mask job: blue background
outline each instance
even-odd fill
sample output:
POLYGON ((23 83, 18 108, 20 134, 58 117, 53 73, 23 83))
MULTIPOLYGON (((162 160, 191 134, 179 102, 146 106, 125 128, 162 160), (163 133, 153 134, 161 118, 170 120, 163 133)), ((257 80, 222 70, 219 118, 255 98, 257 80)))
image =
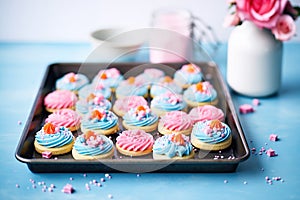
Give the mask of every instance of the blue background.
MULTIPOLYGON (((35 174, 29 171, 26 165, 16 160, 14 154, 26 120, 28 117, 47 65, 56 62, 83 62, 91 50, 89 43, 0 43, 0 137, 0 162, 1 166, 0 173, 0 199, 84 199, 88 198, 103 199, 109 199, 109 193, 116 199, 203 199, 207 198, 234 199, 300 199, 299 152, 298 154, 300 119, 300 72, 299 68, 300 58, 300 43, 284 43, 283 73, 282 87, 278 95, 260 99, 261 105, 257 107, 254 113, 239 116, 250 147, 258 150, 262 147, 272 148, 278 153, 278 157, 269 157, 265 154, 261 155, 252 154, 248 160, 240 164, 236 172, 232 173, 189 173, 171 174, 165 173, 161 174, 151 173, 143 174, 111 173, 112 178, 103 183, 103 187, 92 186, 90 191, 86 190, 85 185, 94 179, 98 181, 104 177, 104 173, 88 174, 85 178, 82 173, 50 174, 35 174), (62 193, 61 190, 66 183, 71 183, 75 189, 75 193, 70 195, 62 193), (51 183, 56 186, 53 192, 43 192, 38 183, 44 181, 48 187, 51 183), (265 176, 274 177, 281 177, 284 181, 273 181, 272 185, 266 184, 265 176), (269 136, 272 132, 279 135, 280 141, 276 142, 269 141, 269 136), (35 180, 37 188, 33 189, 30 179, 35 180), (23 123, 19 126, 18 121, 23 123), (21 186, 17 189, 16 184, 21 186)), ((216 55, 215 60, 224 74, 226 70, 226 45, 223 44, 216 55)), ((236 108, 245 103, 252 103, 252 98, 245 97, 232 93, 233 100, 236 108)))

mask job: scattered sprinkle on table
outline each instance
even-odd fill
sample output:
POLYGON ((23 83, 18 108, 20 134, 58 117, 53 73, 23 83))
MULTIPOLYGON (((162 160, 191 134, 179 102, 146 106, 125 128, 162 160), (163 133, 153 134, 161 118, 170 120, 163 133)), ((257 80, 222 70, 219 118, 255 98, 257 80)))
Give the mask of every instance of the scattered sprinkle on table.
POLYGON ((239 107, 239 111, 241 114, 245 114, 254 112, 254 110, 252 106, 253 105, 248 104, 244 104, 239 107))

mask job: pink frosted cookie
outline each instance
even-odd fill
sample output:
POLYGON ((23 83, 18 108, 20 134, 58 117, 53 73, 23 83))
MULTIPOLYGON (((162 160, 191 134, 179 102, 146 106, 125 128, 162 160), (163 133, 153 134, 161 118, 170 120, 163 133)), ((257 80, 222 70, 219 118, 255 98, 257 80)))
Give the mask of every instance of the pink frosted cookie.
POLYGON ((194 122, 194 123, 202 121, 211 120, 217 119, 221 121, 224 121, 224 112, 220 109, 214 106, 210 105, 203 105, 205 106, 200 106, 196 107, 191 110, 190 109, 189 115, 194 122))
POLYGON ((191 133, 193 125, 193 121, 188 114, 182 111, 171 111, 173 112, 168 112, 163 116, 161 118, 158 125, 158 131, 162 134, 170 134, 172 133, 188 135, 191 133))
POLYGON ((141 96, 127 96, 129 97, 120 98, 122 99, 117 99, 114 104, 113 109, 114 113, 115 113, 119 116, 124 116, 126 112, 127 112, 132 108, 134 108, 141 105, 147 105, 147 101, 141 96))
POLYGON ((79 129, 81 121, 81 117, 74 110, 68 109, 61 109, 63 110, 58 110, 54 112, 47 117, 45 121, 46 123, 50 123, 58 127, 63 126, 70 129, 70 131, 74 131, 79 129))
POLYGON ((54 112, 54 111, 67 108, 75 110, 75 105, 77 101, 77 97, 73 92, 66 90, 56 90, 52 92, 46 95, 46 96, 44 99, 44 104, 48 112, 54 112))
POLYGON ((154 139, 152 135, 142 130, 126 130, 121 133, 116 139, 116 146, 119 152, 125 155, 132 156, 140 156, 148 154, 152 152, 152 148, 154 143, 154 139))

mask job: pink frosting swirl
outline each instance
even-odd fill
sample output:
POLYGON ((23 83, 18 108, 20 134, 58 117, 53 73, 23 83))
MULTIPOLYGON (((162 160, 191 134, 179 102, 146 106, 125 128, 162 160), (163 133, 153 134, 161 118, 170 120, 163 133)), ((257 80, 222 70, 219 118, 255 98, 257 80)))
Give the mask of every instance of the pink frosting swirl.
POLYGON ((147 102, 143 97, 139 96, 129 96, 119 99, 116 100, 114 105, 116 109, 120 110, 124 112, 126 112, 130 110, 132 108, 136 108, 138 106, 143 105, 147 105, 147 102))
POLYGON ((179 131, 186 130, 192 127, 193 126, 193 122, 189 115, 186 113, 182 111, 170 111, 172 112, 168 112, 163 116, 161 117, 160 121, 166 129, 173 131, 179 131))
POLYGON ((46 123, 50 123, 56 126, 64 126, 68 128, 71 127, 77 127, 80 125, 81 121, 81 117, 74 111, 70 109, 61 109, 63 110, 58 110, 54 112, 47 117, 45 121, 46 123))
POLYGON ((54 109, 58 109, 69 108, 74 107, 77 101, 77 97, 73 92, 66 90, 57 90, 50 93, 45 97, 44 101, 44 105, 49 108, 54 109))
POLYGON ((214 106, 210 105, 206 105, 202 106, 199 106, 192 109, 189 113, 190 118, 194 121, 194 123, 202 121, 211 120, 217 119, 221 121, 224 121, 224 114, 222 110, 214 106))
POLYGON ((142 130, 125 130, 127 131, 123 131, 116 139, 117 142, 116 143, 119 147, 125 150, 132 151, 144 151, 148 149, 152 149, 152 147, 154 143, 154 139, 152 135, 142 130))

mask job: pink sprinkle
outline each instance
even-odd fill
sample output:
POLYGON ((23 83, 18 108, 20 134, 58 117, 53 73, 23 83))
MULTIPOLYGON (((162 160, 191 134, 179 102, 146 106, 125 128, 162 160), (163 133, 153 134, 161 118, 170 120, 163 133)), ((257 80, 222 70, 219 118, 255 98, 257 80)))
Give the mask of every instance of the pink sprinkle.
POLYGON ((69 194, 73 193, 74 191, 74 190, 71 184, 67 184, 63 187, 62 192, 69 194))
POLYGON ((48 189, 49 192, 53 192, 53 190, 50 186, 48 189))
POLYGON ((268 181, 269 179, 268 175, 267 177, 266 175, 265 180, 268 181))
POLYGON ((51 188, 55 188, 55 185, 53 184, 50 185, 51 188))
POLYGON ((43 153, 42 151, 42 157, 48 159, 52 157, 52 152, 48 151, 44 151, 43 153))
POLYGON ((21 125, 23 123, 20 121, 18 121, 18 125, 21 125))
POLYGON ((105 175, 106 179, 107 178, 110 176, 107 172, 105 175))
POLYGON ((269 140, 272 141, 277 141, 278 140, 278 136, 276 134, 272 134, 269 136, 269 140))
POLYGON ((252 103, 255 107, 256 106, 260 105, 260 103, 259 99, 253 99, 252 103))
POLYGON ((270 148, 270 149, 267 150, 266 153, 269 157, 272 157, 277 156, 277 155, 274 150, 270 148))
POLYGON ((249 104, 244 104, 240 106, 239 109, 240 113, 245 114, 249 113, 254 112, 254 111, 253 107, 249 104))
POLYGON ((105 182, 105 179, 103 178, 100 179, 101 182, 105 182))
POLYGON ((101 183, 97 183, 97 186, 100 187, 102 186, 101 183))

